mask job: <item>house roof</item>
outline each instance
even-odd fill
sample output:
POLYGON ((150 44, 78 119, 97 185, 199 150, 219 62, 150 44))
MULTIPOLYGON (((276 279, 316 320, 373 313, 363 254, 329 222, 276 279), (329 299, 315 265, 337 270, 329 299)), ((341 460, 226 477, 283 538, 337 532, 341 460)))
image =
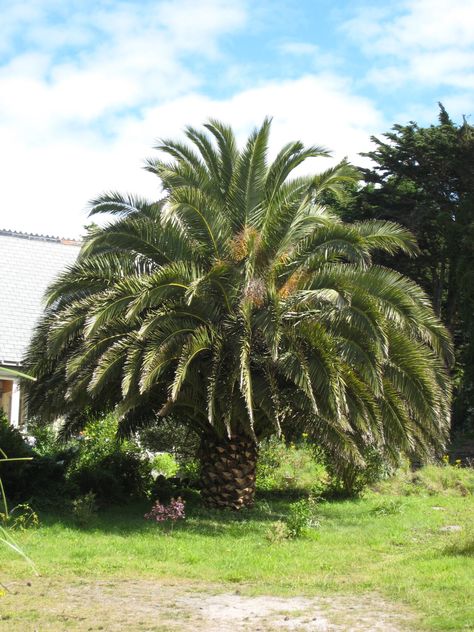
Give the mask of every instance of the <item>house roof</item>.
POLYGON ((81 245, 79 241, 48 236, 30 234, 0 229, 0 365, 20 365, 35 326, 43 310, 43 296, 49 284, 68 266, 74 263, 78 255, 81 245))

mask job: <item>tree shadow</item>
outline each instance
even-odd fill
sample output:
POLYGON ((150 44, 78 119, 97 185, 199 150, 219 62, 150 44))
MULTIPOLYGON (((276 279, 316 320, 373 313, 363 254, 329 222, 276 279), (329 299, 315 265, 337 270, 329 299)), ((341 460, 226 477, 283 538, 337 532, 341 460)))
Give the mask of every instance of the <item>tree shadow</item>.
POLYGON ((46 527, 61 525, 65 528, 79 531, 85 534, 102 533, 114 535, 132 535, 158 529, 164 533, 173 531, 173 533, 188 532, 203 536, 214 537, 222 535, 240 537, 247 527, 249 531, 261 524, 268 524, 284 518, 288 510, 288 504, 308 494, 302 490, 262 492, 258 494, 253 508, 236 511, 230 510, 208 509, 202 505, 199 494, 196 490, 185 490, 182 495, 186 505, 186 520, 177 520, 171 527, 170 522, 158 523, 145 519, 145 514, 149 512, 154 502, 153 500, 131 500, 121 505, 109 505, 100 507, 98 512, 85 524, 80 524, 76 521, 72 511, 68 506, 56 507, 38 512, 40 517, 40 524, 46 527))
POLYGON ((448 556, 456 556, 469 557, 474 558, 474 536, 469 537, 469 538, 453 543, 446 547, 443 551, 443 555, 448 556))

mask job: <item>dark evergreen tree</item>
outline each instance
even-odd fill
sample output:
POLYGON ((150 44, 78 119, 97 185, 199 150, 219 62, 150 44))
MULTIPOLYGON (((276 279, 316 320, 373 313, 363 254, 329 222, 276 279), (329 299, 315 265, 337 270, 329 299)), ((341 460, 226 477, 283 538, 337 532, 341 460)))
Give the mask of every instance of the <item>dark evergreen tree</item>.
POLYGON ((421 254, 415 259, 400 255, 395 261, 382 254, 378 261, 387 263, 418 282, 431 295, 436 314, 442 318, 454 336, 457 353, 457 362, 455 372, 456 395, 455 402, 455 427, 474 427, 474 179, 474 128, 465 120, 459 125, 454 123, 440 103, 439 123, 428 127, 420 127, 415 121, 405 125, 396 125, 381 139, 372 137, 376 149, 364 155, 373 161, 374 167, 362 169, 365 185, 354 196, 351 204, 341 210, 345 220, 383 219, 397 222, 409 228, 417 238, 421 254))

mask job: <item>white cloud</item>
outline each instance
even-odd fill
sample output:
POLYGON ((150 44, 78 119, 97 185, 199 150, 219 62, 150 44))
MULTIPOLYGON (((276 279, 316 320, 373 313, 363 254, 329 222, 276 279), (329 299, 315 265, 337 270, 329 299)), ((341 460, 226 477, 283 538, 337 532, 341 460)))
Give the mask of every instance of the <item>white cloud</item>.
MULTIPOLYGON (((355 96, 352 85, 333 74, 314 74, 282 82, 263 80, 251 90, 242 85, 232 96, 218 100, 205 95, 202 73, 195 73, 196 63, 220 61, 222 54, 221 39, 249 25, 250 17, 247 2, 231 0, 180 0, 160 2, 120 2, 75 0, 65 3, 58 0, 32 0, 26 5, 14 3, 1 23, 0 108, 0 171, 2 175, 2 199, 0 227, 77 237, 87 219, 85 211, 88 200, 105 190, 122 190, 157 196, 159 183, 140 168, 156 138, 180 135, 185 124, 198 125, 211 116, 233 124, 241 141, 267 114, 274 117, 272 148, 298 138, 309 144, 327 145, 339 159, 347 154, 357 160, 357 152, 367 150, 369 135, 386 127, 370 100, 355 96)), ((307 44, 299 52, 311 54, 307 44)), ((233 73, 229 64, 223 64, 227 73, 233 73)))
POLYGON ((462 89, 474 87, 474 2, 470 0, 406 0, 396 3, 391 3, 380 8, 366 6, 358 11, 355 17, 344 23, 344 31, 359 44, 361 50, 374 60, 373 67, 368 77, 371 81, 380 85, 395 87, 415 81, 420 85, 433 86, 451 86, 462 89))
MULTIPOLYGON (((105 190, 131 191, 155 197, 159 190, 158 181, 140 168, 145 158, 153 154, 151 147, 158 137, 174 137, 181 134, 185 124, 199 125, 211 116, 232 123, 241 143, 253 127, 261 122, 266 115, 273 115, 272 147, 275 152, 283 143, 299 138, 308 144, 324 145, 333 151, 336 160, 346 155, 359 162, 358 152, 367 150, 370 133, 384 129, 385 124, 377 111, 367 99, 352 95, 348 84, 332 76, 309 76, 297 80, 267 84, 255 89, 243 91, 226 100, 214 100, 196 93, 179 97, 162 105, 146 108, 141 116, 121 120, 115 138, 109 141, 93 134, 66 134, 52 137, 47 144, 31 146, 27 134, 4 136, 0 142, 10 150, 0 156, 0 170, 4 176, 1 225, 17 229, 77 236, 86 220, 85 207, 88 200, 105 190)), ((316 165, 318 169, 327 166, 325 161, 316 165)))
POLYGON ((0 36, 0 142, 3 150, 0 159, 3 194, 0 225, 47 232, 77 233, 85 219, 77 214, 90 196, 106 187, 120 185, 128 170, 136 172, 143 149, 136 155, 123 143, 121 126, 126 117, 141 120, 141 111, 150 104, 167 102, 199 87, 202 79, 192 71, 190 60, 214 60, 219 54, 220 38, 242 28, 248 18, 245 1, 221 0, 129 1, 119 2, 75 0, 65 3, 58 0, 31 0, 27 3, 12 2, 3 7, 0 36))

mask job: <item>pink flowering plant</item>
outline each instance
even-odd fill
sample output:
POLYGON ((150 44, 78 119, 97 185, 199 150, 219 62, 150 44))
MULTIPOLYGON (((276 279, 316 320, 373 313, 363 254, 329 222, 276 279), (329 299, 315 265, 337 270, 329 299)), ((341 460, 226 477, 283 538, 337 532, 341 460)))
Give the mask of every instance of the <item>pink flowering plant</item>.
POLYGON ((152 521, 169 523, 172 529, 176 521, 185 518, 185 501, 179 497, 175 500, 173 497, 168 505, 162 504, 158 499, 155 503, 149 513, 144 514, 144 518, 152 521))

